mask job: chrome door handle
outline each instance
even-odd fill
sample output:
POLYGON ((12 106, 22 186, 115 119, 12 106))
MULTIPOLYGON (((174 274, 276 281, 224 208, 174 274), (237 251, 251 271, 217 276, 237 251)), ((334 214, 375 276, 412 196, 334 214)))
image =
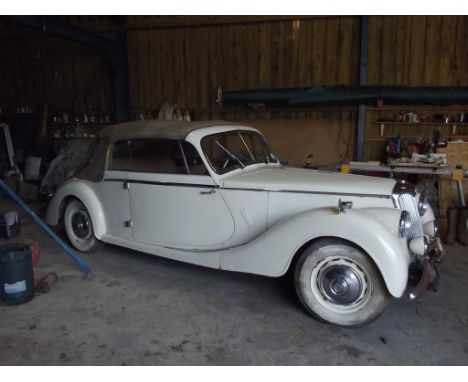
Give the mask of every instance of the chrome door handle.
POLYGON ((216 191, 213 189, 209 190, 211 191, 201 191, 200 194, 203 195, 207 195, 214 194, 216 191))

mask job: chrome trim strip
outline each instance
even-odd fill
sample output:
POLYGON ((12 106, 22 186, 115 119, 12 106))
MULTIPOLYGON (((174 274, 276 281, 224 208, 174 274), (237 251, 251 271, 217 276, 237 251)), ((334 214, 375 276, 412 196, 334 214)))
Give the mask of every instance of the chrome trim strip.
POLYGON ((244 191, 265 192, 273 192, 296 193, 302 194, 325 195, 347 196, 362 197, 382 198, 386 199, 390 199, 391 195, 373 194, 344 193, 336 192, 314 191, 291 190, 279 189, 274 190, 268 189, 258 189, 226 187, 221 187, 217 185, 194 184, 190 183, 167 182, 149 181, 127 179, 113 178, 108 178, 103 181, 119 181, 123 182, 145 184, 167 186, 178 186, 185 187, 204 188, 208 188, 224 190, 244 191))
POLYGON ((317 191, 307 191, 297 190, 275 189, 276 190, 268 189, 257 189, 226 187, 222 187, 219 189, 226 190, 252 191, 269 192, 273 192, 296 193, 304 194, 327 195, 348 196, 382 198, 390 199, 392 195, 372 194, 368 194, 348 193, 317 191))
POLYGON ((177 186, 184 187, 203 188, 207 188, 216 189, 220 187, 216 185, 197 184, 189 183, 168 182, 150 181, 126 179, 110 178, 108 178, 103 181, 124 182, 138 184, 158 185, 165 186, 177 186))

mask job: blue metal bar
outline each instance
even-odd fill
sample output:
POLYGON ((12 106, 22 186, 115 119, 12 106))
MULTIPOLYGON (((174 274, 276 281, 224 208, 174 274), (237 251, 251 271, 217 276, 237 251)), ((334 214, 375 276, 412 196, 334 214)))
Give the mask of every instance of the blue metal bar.
MULTIPOLYGON (((369 16, 361 16, 361 29, 360 52, 360 59, 359 82, 359 86, 365 86, 367 82, 367 72, 368 50, 368 28, 369 16)), ((356 143, 356 157, 357 161, 362 161, 364 158, 364 139, 365 129, 366 107, 363 103, 358 106, 357 122, 356 143)))
POLYGON ((33 210, 29 207, 0 179, 0 189, 4 191, 7 195, 17 203, 46 233, 51 239, 55 241, 74 262, 81 268, 85 275, 85 278, 89 278, 93 275, 91 270, 87 264, 81 260, 79 256, 75 254, 69 246, 59 237, 37 216, 33 210))

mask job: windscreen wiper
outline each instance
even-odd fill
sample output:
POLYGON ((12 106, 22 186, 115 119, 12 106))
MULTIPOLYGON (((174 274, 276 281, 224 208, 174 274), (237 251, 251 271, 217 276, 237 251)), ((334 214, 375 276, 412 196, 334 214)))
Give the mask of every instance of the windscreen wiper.
POLYGON ((242 169, 246 167, 245 166, 241 160, 236 156, 232 153, 220 143, 219 142, 218 140, 215 140, 215 142, 230 158, 238 162, 240 165, 242 169))

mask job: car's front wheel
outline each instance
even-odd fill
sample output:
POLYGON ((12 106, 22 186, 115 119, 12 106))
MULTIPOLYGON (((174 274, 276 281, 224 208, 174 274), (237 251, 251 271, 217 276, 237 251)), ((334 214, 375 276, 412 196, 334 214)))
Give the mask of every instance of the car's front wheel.
POLYGON ((95 236, 90 214, 82 202, 78 200, 72 200, 65 206, 64 221, 65 231, 70 242, 74 248, 81 252, 87 253, 91 253, 101 248, 102 244, 95 236))
POLYGON ((300 301, 311 314, 328 323, 346 327, 358 327, 368 324, 380 316, 384 311, 389 302, 389 295, 380 273, 369 257, 361 250, 344 241, 333 239, 323 239, 315 242, 308 246, 302 253, 296 264, 295 271, 295 287, 300 301))

